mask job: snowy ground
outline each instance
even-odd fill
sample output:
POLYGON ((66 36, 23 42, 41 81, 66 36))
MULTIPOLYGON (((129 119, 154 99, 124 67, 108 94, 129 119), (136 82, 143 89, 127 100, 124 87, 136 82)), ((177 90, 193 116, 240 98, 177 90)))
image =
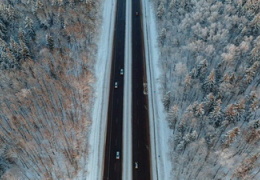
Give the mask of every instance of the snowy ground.
POLYGON ((166 116, 161 99, 162 93, 159 91, 160 87, 159 76, 160 78, 160 66, 158 61, 159 59, 159 49, 157 43, 157 35, 155 15, 154 9, 151 3, 146 0, 142 0, 143 22, 145 49, 147 72, 148 89, 149 105, 150 132, 151 140, 151 148, 152 176, 154 180, 162 180, 171 179, 171 173, 172 165, 170 161, 169 154, 169 145, 168 141, 171 134, 166 119, 165 121, 166 116))
POLYGON ((87 168, 88 174, 86 180, 101 180, 102 178, 104 158, 105 142, 106 135, 107 119, 108 102, 109 96, 110 78, 109 80, 111 70, 112 50, 114 28, 116 7, 116 0, 105 0, 103 7, 103 20, 101 34, 98 47, 98 55, 97 62, 95 66, 95 72, 97 79, 94 89, 96 90, 95 97, 96 97, 92 116, 93 122, 90 134, 90 144, 88 164, 87 168))

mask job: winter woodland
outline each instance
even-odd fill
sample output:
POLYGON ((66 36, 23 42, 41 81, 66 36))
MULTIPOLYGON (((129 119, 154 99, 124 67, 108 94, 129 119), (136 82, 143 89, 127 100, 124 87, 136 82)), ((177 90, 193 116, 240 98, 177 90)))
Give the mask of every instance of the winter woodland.
POLYGON ((100 23, 100 6, 103 0, 0 0, 0 7, 0 179, 6 180, 19 179, 23 180, 80 179, 86 175, 86 164, 88 153, 88 134, 91 123, 90 114, 93 102, 93 91, 92 84, 95 80, 93 70, 97 49, 96 40, 100 23))
POLYGON ((211 180, 215 179, 254 180, 260 179, 260 111, 259 107, 260 89, 260 1, 254 0, 152 0, 157 13, 158 39, 161 54, 159 62, 163 73, 161 79, 162 91, 164 95, 162 99, 168 116, 167 120, 172 131, 172 137, 170 137, 171 151, 170 157, 173 164, 172 174, 174 179, 183 180, 211 180))

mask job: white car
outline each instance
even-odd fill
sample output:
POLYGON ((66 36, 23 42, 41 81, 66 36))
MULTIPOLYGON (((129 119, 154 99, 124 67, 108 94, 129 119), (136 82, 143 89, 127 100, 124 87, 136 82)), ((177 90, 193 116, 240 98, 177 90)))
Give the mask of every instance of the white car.
POLYGON ((118 150, 116 153, 116 159, 120 159, 120 152, 118 150))
POLYGON ((118 82, 115 82, 115 88, 118 88, 118 82))
POLYGON ((135 169, 138 169, 138 162, 135 162, 135 169))
POLYGON ((120 71, 120 75, 123 75, 124 74, 124 70, 122 68, 120 71))

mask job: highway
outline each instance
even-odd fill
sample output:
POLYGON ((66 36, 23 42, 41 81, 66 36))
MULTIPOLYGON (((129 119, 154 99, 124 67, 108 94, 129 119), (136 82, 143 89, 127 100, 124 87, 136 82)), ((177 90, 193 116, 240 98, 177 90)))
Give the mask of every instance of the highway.
POLYGON ((140 4, 140 0, 132 0, 132 12, 133 16, 132 21, 132 67, 133 65, 132 74, 132 110, 132 118, 133 143, 132 147, 133 155, 133 162, 138 162, 138 170, 133 165, 133 180, 147 180, 151 179, 150 166, 150 143, 149 128, 148 105, 148 97, 144 93, 144 88, 143 84, 147 82, 146 79, 146 72, 144 51, 143 32, 141 22, 142 18, 142 14, 140 4), (136 12, 140 13, 136 16, 136 12))
MULTIPOLYGON (((132 43, 132 90, 131 88, 132 96, 132 117, 131 121, 132 127, 132 166, 131 164, 133 175, 132 173, 133 180, 151 180, 150 163, 150 150, 148 104, 148 98, 145 92, 143 84, 146 83, 146 73, 144 51, 143 33, 141 24, 142 16, 140 4, 140 0, 132 0, 132 43), (135 167, 135 162, 138 163, 138 168, 135 167), (137 11, 139 14, 135 15, 137 11)), ((122 165, 123 161, 122 142, 123 106, 124 88, 124 77, 120 75, 120 71, 124 66, 125 33, 126 15, 126 0, 117 0, 117 7, 114 36, 113 45, 113 52, 110 82, 110 90, 109 99, 108 116, 104 165, 103 180, 122 180, 122 165), (120 152, 120 159, 116 159, 116 151, 120 152), (115 82, 118 82, 118 88, 115 88, 115 82)))
POLYGON ((125 42, 124 44, 125 36, 125 20, 126 0, 118 0, 117 2, 115 26, 113 45, 112 65, 111 70, 110 85, 109 104, 108 111, 106 143, 105 152, 104 170, 103 175, 103 180, 120 180, 122 175, 122 138, 123 104, 123 88, 124 84, 123 79, 124 79, 122 75, 120 75, 120 69, 124 69, 124 50, 125 42), (116 160, 116 154, 117 150, 120 154, 120 158, 116 160), (115 82, 119 83, 118 84, 118 88, 115 88, 115 82))

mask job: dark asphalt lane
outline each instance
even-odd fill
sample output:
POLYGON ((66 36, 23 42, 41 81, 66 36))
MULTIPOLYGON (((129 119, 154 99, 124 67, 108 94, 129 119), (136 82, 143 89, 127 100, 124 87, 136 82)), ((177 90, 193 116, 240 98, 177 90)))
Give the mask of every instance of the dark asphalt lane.
POLYGON ((148 106, 148 96, 143 94, 144 90, 143 83, 146 83, 146 72, 144 51, 143 34, 141 23, 141 16, 142 16, 140 4, 140 0, 132 0, 132 53, 133 68, 132 71, 132 83, 133 81, 132 90, 132 99, 133 97, 132 106, 132 114, 133 142, 132 140, 133 146, 133 163, 137 162, 138 162, 138 169, 135 169, 134 164, 133 165, 133 180, 151 180, 150 165, 150 155, 149 124, 149 120, 147 108, 148 106), (140 12, 138 16, 136 16, 136 12, 140 12))
POLYGON ((124 54, 125 42, 124 44, 125 36, 125 20, 126 0, 117 0, 115 27, 113 45, 113 51, 111 73, 111 77, 106 77, 110 79, 111 83, 110 84, 109 105, 108 110, 108 119, 106 140, 105 155, 103 178, 105 180, 121 180, 122 178, 122 132, 123 110, 123 77, 120 73, 120 69, 124 69, 124 54), (120 159, 116 159, 116 153, 118 150, 120 153, 120 159), (115 88, 115 82, 118 82, 118 88, 115 88))

